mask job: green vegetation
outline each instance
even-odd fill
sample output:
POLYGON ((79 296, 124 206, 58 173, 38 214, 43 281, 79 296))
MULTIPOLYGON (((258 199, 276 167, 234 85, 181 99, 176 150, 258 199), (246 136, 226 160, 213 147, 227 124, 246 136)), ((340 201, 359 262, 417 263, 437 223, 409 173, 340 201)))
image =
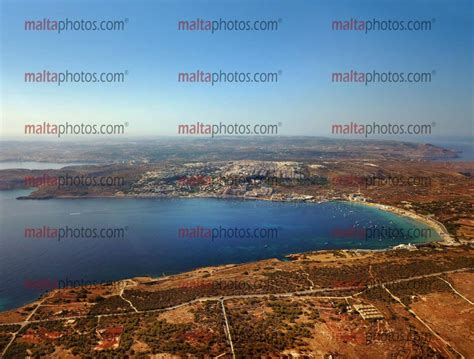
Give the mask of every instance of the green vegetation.
POLYGON ((90 315, 106 314, 110 313, 127 312, 133 311, 129 304, 119 296, 111 296, 99 302, 93 306, 89 312, 90 315))
POLYGON ((271 299, 266 302, 272 311, 261 316, 257 316, 250 314, 259 307, 259 304, 253 304, 247 301, 241 304, 239 309, 228 308, 228 312, 233 340, 235 349, 238 357, 243 358, 258 357, 272 355, 277 355, 282 351, 289 348, 297 348, 304 349, 307 345, 304 339, 311 336, 310 328, 312 328, 313 324, 305 322, 298 323, 296 322, 303 312, 300 304, 286 300, 279 300, 271 299))

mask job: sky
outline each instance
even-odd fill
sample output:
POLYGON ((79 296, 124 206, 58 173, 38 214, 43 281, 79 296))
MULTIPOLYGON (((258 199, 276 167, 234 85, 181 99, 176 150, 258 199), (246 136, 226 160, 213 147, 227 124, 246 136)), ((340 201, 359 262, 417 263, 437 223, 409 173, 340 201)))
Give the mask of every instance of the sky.
POLYGON ((331 135, 331 124, 361 123, 434 124, 433 136, 473 136, 473 0, 347 1, 272 0, 266 1, 204 1, 200 0, 182 1, 139 0, 131 1, 83 1, 1 0, 1 136, 36 141, 38 136, 24 135, 24 124, 50 123, 127 124, 126 134, 132 136, 174 136, 179 124, 205 123, 280 124, 279 135, 331 135), (25 20, 56 20, 126 20, 124 31, 67 31, 59 34, 53 31, 25 31, 25 20), (426 72, 433 75, 430 83, 334 83, 330 80, 333 72, 348 72, 352 70, 372 72, 426 72), (25 72, 43 72, 127 72, 124 83, 29 83, 24 81, 25 72), (178 21, 198 19, 211 20, 278 20, 278 31, 178 31, 178 21), (178 83, 178 72, 209 72, 275 72, 279 74, 277 83, 178 83), (333 31, 331 25, 334 20, 431 20, 431 31, 333 31))

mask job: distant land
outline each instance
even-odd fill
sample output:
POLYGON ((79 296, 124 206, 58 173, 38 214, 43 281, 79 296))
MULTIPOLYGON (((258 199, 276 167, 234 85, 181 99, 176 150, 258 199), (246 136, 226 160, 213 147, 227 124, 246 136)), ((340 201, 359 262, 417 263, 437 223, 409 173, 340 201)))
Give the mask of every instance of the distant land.
POLYGON ((427 159, 453 159, 458 157, 458 152, 426 143, 417 143, 388 140, 370 140, 338 139, 322 137, 296 136, 286 136, 270 137, 230 137, 206 138, 175 137, 124 139, 109 139, 102 141, 93 140, 80 142, 68 141, 5 141, 0 154, 0 161, 78 162, 83 163, 145 163, 163 161, 205 161, 250 159, 255 160, 293 160, 339 158, 406 159, 410 160, 427 159))

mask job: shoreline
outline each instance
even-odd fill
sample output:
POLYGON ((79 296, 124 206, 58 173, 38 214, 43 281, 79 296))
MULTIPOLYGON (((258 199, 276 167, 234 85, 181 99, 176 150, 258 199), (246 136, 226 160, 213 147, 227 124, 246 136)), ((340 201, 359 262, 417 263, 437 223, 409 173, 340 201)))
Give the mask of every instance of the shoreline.
MULTIPOLYGON (((20 200, 74 199, 99 199, 103 198, 126 199, 190 199, 198 198, 211 199, 224 199, 262 201, 297 203, 316 203, 316 204, 341 201, 339 202, 353 203, 377 208, 380 210, 392 213, 400 216, 409 218, 427 225, 437 233, 440 239, 427 242, 425 243, 431 243, 436 242, 448 246, 459 245, 447 230, 444 224, 433 218, 411 211, 397 207, 380 203, 361 201, 352 201, 340 197, 317 200, 312 198, 286 199, 280 199, 264 197, 250 197, 230 195, 208 194, 192 194, 194 195, 183 196, 153 195, 111 195, 89 196, 80 197, 76 196, 62 196, 42 198, 37 198, 26 196, 16 197, 20 200)), ((415 246, 424 243, 414 243, 415 246)))
MULTIPOLYGON (((377 208, 381 210, 396 214, 403 217, 407 217, 414 220, 421 222, 427 225, 431 228, 435 230, 438 235, 440 236, 440 240, 431 241, 426 243, 436 242, 444 245, 451 246, 460 245, 455 240, 449 233, 444 225, 440 222, 433 218, 419 214, 415 212, 393 206, 383 204, 379 203, 367 202, 355 202, 357 203, 368 206, 377 208)), ((414 244, 415 246, 418 244, 414 244)))

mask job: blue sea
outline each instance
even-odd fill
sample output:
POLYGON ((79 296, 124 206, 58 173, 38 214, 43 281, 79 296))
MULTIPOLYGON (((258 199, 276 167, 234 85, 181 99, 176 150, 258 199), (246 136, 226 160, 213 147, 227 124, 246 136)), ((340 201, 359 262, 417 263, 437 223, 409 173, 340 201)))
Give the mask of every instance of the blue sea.
POLYGON ((205 266, 247 262, 270 258, 284 258, 287 254, 324 249, 383 249, 402 243, 418 243, 440 239, 434 232, 427 237, 425 225, 404 217, 359 204, 342 202, 314 203, 298 203, 240 200, 191 198, 187 199, 79 199, 17 200, 16 197, 28 194, 27 190, 0 191, 1 210, 0 265, 0 310, 17 307, 35 299, 48 288, 40 287, 31 283, 87 281, 100 282, 147 275, 158 276, 186 271, 205 266))

